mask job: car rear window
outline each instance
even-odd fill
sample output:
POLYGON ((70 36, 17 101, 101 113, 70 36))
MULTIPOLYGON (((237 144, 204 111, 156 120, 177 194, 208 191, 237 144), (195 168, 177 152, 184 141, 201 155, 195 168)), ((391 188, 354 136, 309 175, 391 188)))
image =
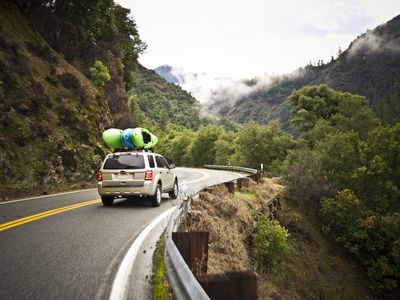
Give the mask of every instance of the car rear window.
POLYGON ((145 168, 145 164, 143 155, 116 155, 108 158, 105 163, 103 169, 143 169, 145 168))

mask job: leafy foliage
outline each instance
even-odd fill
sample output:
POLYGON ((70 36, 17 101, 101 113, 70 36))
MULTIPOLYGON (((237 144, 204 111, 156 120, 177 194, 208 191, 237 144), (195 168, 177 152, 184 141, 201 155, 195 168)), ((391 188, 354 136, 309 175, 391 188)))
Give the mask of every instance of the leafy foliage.
POLYGON ((252 241, 254 249, 254 254, 257 261, 261 267, 266 268, 270 267, 277 262, 280 256, 284 253, 288 251, 289 247, 288 240, 289 234, 287 230, 280 225, 278 221, 270 221, 267 216, 263 215, 257 220, 255 228, 255 232, 252 237, 252 241))
POLYGON ((348 251, 356 256, 361 263, 367 270, 367 274, 370 279, 373 288, 379 292, 386 291, 395 292, 398 288, 398 283, 400 279, 400 262, 399 258, 400 234, 400 214, 396 213, 388 215, 377 215, 366 209, 365 204, 350 190, 338 191, 337 197, 324 200, 322 203, 321 216, 324 220, 323 231, 327 234, 332 234, 348 251))
POLYGON ((25 10, 33 26, 55 50, 63 54, 66 60, 88 77, 93 77, 93 67, 99 59, 108 69, 110 80, 100 79, 99 75, 106 75, 102 72, 96 75, 96 85, 101 88, 101 92, 107 100, 116 126, 125 127, 135 126, 137 122, 132 119, 127 92, 132 88, 134 76, 138 55, 146 49, 146 44, 141 40, 134 20, 129 16, 130 10, 122 7, 111 0, 90 0, 86 1, 68 0, 40 0, 36 1, 26 0, 19 0, 20 4, 25 10))
POLYGON ((101 88, 104 87, 105 83, 111 79, 108 69, 100 60, 96 60, 93 66, 93 67, 90 68, 90 72, 91 78, 93 82, 96 86, 101 88))
POLYGON ((325 86, 318 87, 305 87, 293 93, 290 99, 295 105, 293 122, 298 125, 301 132, 298 143, 301 147, 297 150, 291 152, 286 162, 285 177, 288 189, 287 196, 295 202, 310 215, 319 216, 323 230, 352 253, 365 268, 372 287, 380 293, 384 292, 394 296, 398 291, 400 268, 398 257, 399 230, 400 168, 400 123, 390 127, 381 125, 372 115, 372 111, 366 105, 365 98, 335 91, 325 86), (333 103, 327 115, 313 107, 328 107, 322 103, 333 103), (311 109, 307 109, 307 103, 313 103, 311 109))
POLYGON ((373 117, 372 112, 368 105, 366 98, 361 96, 336 91, 326 85, 321 85, 317 86, 306 86, 293 92, 288 98, 293 110, 292 115, 292 125, 302 133, 307 132, 314 128, 319 122, 329 121, 328 124, 335 127, 335 129, 343 132, 352 130, 358 132, 362 137, 366 136, 368 132, 378 124, 378 121, 373 117))
POLYGON ((156 150, 164 154, 166 158, 178 164, 182 164, 188 166, 200 166, 207 164, 240 165, 259 169, 262 162, 267 172, 271 174, 279 174, 289 149, 293 148, 295 144, 292 137, 288 134, 282 131, 278 123, 273 123, 269 125, 259 125, 254 123, 250 123, 238 129, 237 132, 225 130, 223 126, 213 124, 200 126, 197 131, 191 131, 182 127, 178 126, 169 125, 162 129, 155 127, 154 131, 161 138, 156 150))
POLYGON ((294 147, 293 138, 288 134, 283 132, 278 122, 273 122, 268 125, 261 126, 254 123, 247 124, 239 130, 236 141, 237 149, 234 159, 239 165, 242 165, 255 168, 259 168, 261 163, 268 167, 269 171, 279 173, 282 164, 286 157, 288 150, 294 147))
POLYGON ((197 129, 200 123, 199 113, 200 107, 198 102, 188 93, 182 90, 179 86, 167 82, 159 76, 153 71, 147 69, 140 65, 138 65, 134 84, 132 92, 134 93, 134 99, 138 104, 144 118, 148 122, 163 128, 168 124, 173 124, 187 128, 197 129))

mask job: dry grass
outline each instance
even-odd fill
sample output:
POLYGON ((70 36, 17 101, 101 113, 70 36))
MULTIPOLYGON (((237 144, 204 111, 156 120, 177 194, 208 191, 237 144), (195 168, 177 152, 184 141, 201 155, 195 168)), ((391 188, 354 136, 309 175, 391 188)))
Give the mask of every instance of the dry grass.
POLYGON ((267 179, 262 184, 258 185, 250 181, 247 187, 238 192, 234 195, 228 194, 224 186, 217 187, 211 191, 202 193, 199 199, 192 202, 191 208, 181 226, 181 230, 188 231, 208 231, 210 234, 210 243, 208 267, 208 273, 212 274, 230 271, 235 271, 254 270, 254 268, 249 251, 249 240, 254 228, 254 217, 261 210, 263 202, 271 197, 277 190, 280 186, 267 179))

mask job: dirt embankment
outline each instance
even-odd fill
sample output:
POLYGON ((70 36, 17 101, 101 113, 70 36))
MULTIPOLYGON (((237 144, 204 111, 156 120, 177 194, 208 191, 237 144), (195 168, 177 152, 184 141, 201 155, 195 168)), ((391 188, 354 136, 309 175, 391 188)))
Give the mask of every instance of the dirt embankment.
POLYGON ((282 254, 277 263, 268 268, 258 265, 254 257, 252 242, 257 216, 263 213, 266 201, 279 191, 282 187, 275 180, 265 179, 259 186, 253 182, 247 187, 233 195, 226 192, 226 188, 222 186, 201 194, 200 199, 193 201, 191 208, 180 227, 181 231, 206 231, 210 232, 209 249, 208 274, 212 274, 233 271, 253 270, 259 274, 259 299, 266 299, 373 299, 369 291, 365 280, 349 258, 344 256, 340 249, 328 242, 320 233, 318 226, 310 222, 303 216, 290 207, 282 200, 282 208, 279 212, 277 218, 281 225, 289 231, 289 250, 286 254, 282 254))

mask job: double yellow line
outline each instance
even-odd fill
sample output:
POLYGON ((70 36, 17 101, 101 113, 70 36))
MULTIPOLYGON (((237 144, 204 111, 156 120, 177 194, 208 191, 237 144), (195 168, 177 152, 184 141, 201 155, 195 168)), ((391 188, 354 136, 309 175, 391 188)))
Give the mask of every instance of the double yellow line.
POLYGON ((67 211, 90 205, 101 202, 100 201, 100 199, 93 199, 95 200, 91 200, 67 206, 52 210, 47 211, 37 214, 18 219, 8 222, 1 224, 0 225, 0 232, 15 227, 34 221, 57 214, 67 211))

